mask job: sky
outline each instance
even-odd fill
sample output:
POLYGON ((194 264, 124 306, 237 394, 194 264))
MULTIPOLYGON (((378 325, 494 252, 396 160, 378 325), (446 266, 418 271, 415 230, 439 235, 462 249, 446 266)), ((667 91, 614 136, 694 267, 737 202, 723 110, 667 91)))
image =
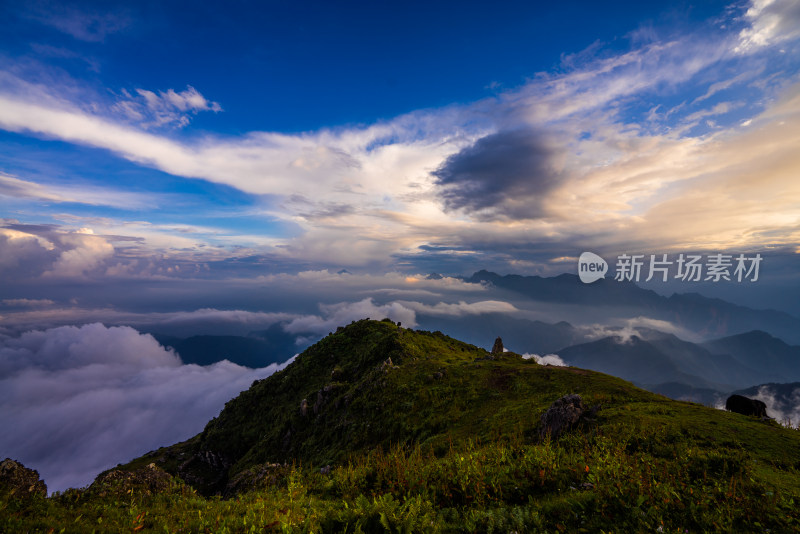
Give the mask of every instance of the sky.
MULTIPOLYGON (((592 250, 612 263, 622 254, 763 256, 758 282, 651 282, 646 286, 661 293, 696 292, 750 306, 800 314, 800 4, 795 0, 628 2, 351 2, 344 6, 329 2, 73 2, 0 0, 0 355, 6 358, 0 380, 20 387, 38 373, 69 373, 82 384, 98 353, 58 368, 56 355, 21 364, 50 346, 60 355, 77 339, 135 344, 143 332, 245 334, 279 323, 306 342, 356 318, 389 316, 413 327, 421 315, 556 314, 555 310, 526 310, 490 288, 458 279, 479 270, 542 276, 576 273, 579 254, 592 250)), ((111 358, 108 379, 119 391, 133 383, 118 376, 138 376, 141 383, 164 384, 149 371, 163 368, 218 384, 272 372, 230 367, 202 371, 174 362, 157 342, 149 366, 119 373, 129 364, 111 358)), ((25 395, 0 403, 0 414, 21 421, 25 395)), ((192 418, 195 433, 211 408, 192 418)), ((187 379, 181 393, 192 398, 194 381, 187 379)), ((80 397, 78 386, 64 395, 80 397)))

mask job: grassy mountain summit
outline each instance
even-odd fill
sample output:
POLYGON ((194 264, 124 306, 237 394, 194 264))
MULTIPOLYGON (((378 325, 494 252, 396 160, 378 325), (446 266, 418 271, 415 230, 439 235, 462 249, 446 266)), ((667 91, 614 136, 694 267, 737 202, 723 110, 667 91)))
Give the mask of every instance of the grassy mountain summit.
POLYGON ((652 400, 656 397, 609 376, 573 368, 542 367, 510 351, 497 355, 440 334, 407 329, 388 321, 361 320, 339 329, 299 355, 285 370, 256 383, 227 404, 219 416, 208 423, 203 432, 191 440, 144 457, 138 463, 155 461, 207 493, 229 493, 227 485, 243 472, 259 464, 299 461, 320 467, 346 461, 349 456, 375 448, 418 444, 443 453, 452 440, 489 440, 518 433, 530 440, 535 436, 541 414, 556 398, 571 393, 582 394, 587 404, 607 404, 612 414, 614 403, 652 400))
POLYGON ((669 399, 637 388, 621 379, 579 368, 542 366, 513 353, 493 353, 440 334, 407 329, 388 321, 358 321, 342 328, 303 352, 284 370, 257 382, 233 400, 195 438, 153 452, 99 476, 92 486, 44 499, 10 500, 0 494, 0 530, 54 527, 206 532, 291 531, 435 532, 646 531, 787 531, 800 526, 800 433, 765 421, 669 399), (579 394, 584 406, 600 410, 560 437, 542 436, 542 415, 558 398, 579 394))

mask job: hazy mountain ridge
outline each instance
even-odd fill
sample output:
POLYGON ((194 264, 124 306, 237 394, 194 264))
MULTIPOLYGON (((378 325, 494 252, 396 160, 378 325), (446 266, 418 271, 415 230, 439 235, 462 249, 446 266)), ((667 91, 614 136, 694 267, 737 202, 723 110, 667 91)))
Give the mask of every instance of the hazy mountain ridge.
POLYGON ((625 338, 618 336, 611 336, 595 341, 564 348, 557 353, 569 364, 587 368, 621 377, 649 390, 677 398, 715 404, 719 397, 735 390, 770 382, 788 382, 800 380, 800 347, 790 346, 765 332, 755 331, 698 344, 682 340, 675 336, 650 329, 637 329, 638 334, 625 338))
POLYGON ((211 365, 224 359, 245 367, 258 368, 285 361, 298 351, 295 336, 287 333, 277 324, 269 329, 250 333, 246 336, 224 335, 196 335, 185 338, 157 333, 150 334, 164 347, 173 348, 180 356, 182 361, 187 364, 211 365))
POLYGON ((472 283, 490 283, 497 287, 512 291, 534 300, 564 304, 578 304, 602 308, 626 308, 640 315, 654 319, 665 320, 707 339, 758 330, 762 330, 793 344, 800 344, 800 319, 782 311, 772 310, 757 310, 718 299, 706 297, 696 293, 675 293, 668 297, 662 296, 651 290, 644 289, 631 282, 602 279, 590 284, 583 284, 576 275, 567 273, 552 277, 504 275, 482 270, 463 280, 472 283))
POLYGON ((741 363, 754 369, 763 370, 761 374, 768 374, 772 377, 768 380, 761 380, 761 382, 783 382, 800 380, 800 346, 793 346, 763 331, 756 330, 706 342, 701 345, 713 352, 720 354, 729 354, 741 363))

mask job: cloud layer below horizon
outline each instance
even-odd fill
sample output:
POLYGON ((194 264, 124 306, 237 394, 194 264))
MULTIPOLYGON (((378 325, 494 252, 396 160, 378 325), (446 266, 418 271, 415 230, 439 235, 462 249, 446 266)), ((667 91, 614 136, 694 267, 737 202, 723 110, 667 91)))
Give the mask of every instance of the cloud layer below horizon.
POLYGON ((254 380, 265 378, 287 364, 273 365, 260 369, 247 369, 224 360, 207 367, 183 364, 175 353, 160 346, 152 336, 143 334, 130 327, 109 327, 97 323, 76 327, 69 326, 31 332, 0 342, 0 428, 0 452, 39 471, 51 492, 88 485, 99 472, 157 448, 187 439, 200 431, 211 418, 217 415, 226 402, 251 385, 254 380))

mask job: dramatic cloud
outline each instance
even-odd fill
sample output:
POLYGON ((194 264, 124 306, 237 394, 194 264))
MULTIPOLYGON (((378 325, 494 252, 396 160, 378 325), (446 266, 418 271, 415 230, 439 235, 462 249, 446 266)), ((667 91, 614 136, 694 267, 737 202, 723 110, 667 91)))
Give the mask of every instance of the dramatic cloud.
POLYGON ((114 247, 101 236, 94 236, 90 229, 82 229, 74 234, 63 235, 60 240, 61 244, 68 248, 62 252, 50 270, 45 272, 43 276, 68 277, 79 277, 99 266, 114 255, 114 247))
POLYGON ((25 278, 42 273, 45 266, 51 265, 56 256, 55 245, 47 239, 26 232, 0 227, 0 272, 7 280, 25 278))
POLYGON ((161 347, 151 336, 141 334, 129 327, 105 327, 99 323, 79 327, 65 327, 25 333, 21 337, 0 340, 0 428, 0 451, 40 471, 51 491, 86 485, 101 471, 153 449, 183 440, 202 430, 206 422, 219 413, 225 402, 249 386, 254 380, 264 378, 287 364, 274 365, 261 369, 247 369, 225 361, 206 367, 183 365, 176 354, 161 347))
MULTIPOLYGON (((104 210, 96 218, 83 215, 88 205, 132 208, 141 198, 122 198, 113 205, 114 191, 70 192, 42 174, 0 175, 0 195, 33 203, 42 206, 42 216, 30 209, 18 217, 63 223, 66 234, 90 226, 97 239, 37 234, 54 247, 40 250, 32 240, 0 241, 0 268, 10 280, 48 276, 162 280, 166 278, 246 278, 268 273, 320 270, 383 273, 389 271, 467 274, 480 268, 545 275, 564 271, 555 259, 578 254, 582 250, 665 252, 703 249, 716 252, 798 248, 798 226, 800 107, 794 65, 796 3, 755 1, 747 12, 735 7, 694 33, 673 32, 606 48, 600 43, 564 58, 554 71, 534 74, 522 84, 475 102, 417 111, 383 120, 294 133, 263 131, 221 134, 205 131, 147 131, 148 125, 180 125, 200 111, 219 111, 220 106, 194 89, 154 91, 95 87, 85 83, 0 61, 0 129, 107 151, 106 158, 177 176, 169 187, 205 190, 204 204, 173 209, 172 200, 153 193, 152 205, 128 214, 104 210), (765 36, 748 54, 736 53, 746 32, 765 36), (220 205, 216 193, 237 198, 232 207, 220 205), (52 202, 76 202, 82 205, 52 207, 52 202), (183 177, 213 182, 184 182, 183 177)), ((383 294, 424 296, 421 288, 379 287, 383 294)), ((178 193, 175 205, 188 199, 178 193)))
POLYGON ((464 209, 480 218, 524 219, 543 216, 542 197, 558 185, 561 164, 560 157, 551 140, 543 134, 531 129, 518 129, 488 135, 478 140, 472 145, 449 157, 434 173, 447 209, 464 209))
POLYGON ((95 235, 90 228, 83 228, 70 232, 59 231, 52 226, 36 227, 19 226, 22 229, 16 229, 0 227, 0 272, 6 270, 13 271, 15 267, 25 266, 26 278, 41 275, 47 278, 78 278, 101 266, 114 255, 114 247, 104 236, 95 235))

